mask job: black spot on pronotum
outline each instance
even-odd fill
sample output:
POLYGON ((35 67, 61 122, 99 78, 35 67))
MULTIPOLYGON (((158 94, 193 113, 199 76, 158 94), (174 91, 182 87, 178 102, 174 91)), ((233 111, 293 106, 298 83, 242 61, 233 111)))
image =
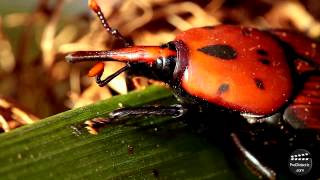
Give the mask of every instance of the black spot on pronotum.
POLYGON ((262 58, 258 59, 258 61, 265 65, 269 65, 270 63, 271 62, 267 59, 262 58))
POLYGON ((268 56, 268 52, 266 50, 262 49, 257 49, 257 53, 262 56, 268 56))
POLYGON ((237 57, 237 53, 235 49, 228 45, 218 44, 216 45, 211 45, 200 48, 198 50, 208 55, 213 56, 226 60, 231 60, 236 58, 237 57))
POLYGON ((218 94, 222 94, 229 90, 229 84, 225 83, 223 83, 223 85, 222 83, 218 89, 218 94))
POLYGON ((258 78, 254 78, 254 82, 255 82, 257 88, 262 89, 262 90, 266 88, 265 87, 264 84, 262 80, 258 78))

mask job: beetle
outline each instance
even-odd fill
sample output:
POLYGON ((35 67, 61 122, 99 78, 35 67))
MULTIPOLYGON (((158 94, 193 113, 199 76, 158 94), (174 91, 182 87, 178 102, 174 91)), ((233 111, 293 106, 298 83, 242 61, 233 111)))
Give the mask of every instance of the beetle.
MULTIPOLYGON (((122 72, 129 70, 136 74, 142 69, 145 76, 165 82, 173 89, 180 103, 169 106, 148 106, 136 108, 124 108, 116 110, 110 113, 108 118, 99 118, 85 122, 92 134, 105 125, 128 117, 145 115, 152 116, 168 115, 174 118, 183 116, 193 108, 198 110, 207 107, 213 107, 241 117, 254 127, 250 132, 260 130, 254 126, 257 124, 270 123, 282 128, 286 125, 285 132, 304 129, 310 130, 319 136, 320 122, 320 44, 301 34, 287 30, 278 29, 264 30, 259 30, 255 28, 231 25, 220 25, 209 27, 193 28, 178 34, 174 40, 161 46, 133 46, 127 42, 120 32, 110 27, 96 1, 89 0, 89 6, 97 15, 108 32, 125 43, 125 47, 106 51, 80 51, 72 53, 66 56, 67 61, 71 63, 87 61, 95 61, 99 62, 89 71, 88 76, 96 76, 96 83, 100 86, 104 86, 122 72), (105 79, 101 79, 104 68, 103 61, 117 61, 125 63, 125 66, 105 79)), ((245 159, 249 160, 259 174, 273 180, 276 176, 276 172, 259 161, 242 143, 236 132, 231 132, 231 138, 245 159)))

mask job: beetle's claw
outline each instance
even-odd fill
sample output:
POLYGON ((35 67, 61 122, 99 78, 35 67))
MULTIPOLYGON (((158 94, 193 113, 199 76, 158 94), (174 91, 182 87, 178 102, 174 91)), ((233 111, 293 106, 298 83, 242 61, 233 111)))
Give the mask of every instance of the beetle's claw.
POLYGON ((93 135, 97 135, 98 133, 99 132, 95 129, 89 126, 84 127, 86 128, 89 133, 93 135))
POLYGON ((99 130, 103 128, 112 121, 110 120, 112 119, 106 118, 94 118, 94 119, 86 121, 85 122, 84 124, 88 125, 85 127, 88 131, 90 134, 94 134, 94 135, 98 134, 99 130))

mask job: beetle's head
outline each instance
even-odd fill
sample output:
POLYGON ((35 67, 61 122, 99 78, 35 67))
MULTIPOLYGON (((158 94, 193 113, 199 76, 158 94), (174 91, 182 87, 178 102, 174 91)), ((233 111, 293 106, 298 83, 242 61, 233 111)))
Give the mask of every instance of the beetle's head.
POLYGON ((95 61, 99 63, 92 67, 88 74, 89 77, 97 76, 97 82, 100 86, 104 86, 106 84, 122 72, 127 70, 131 70, 135 74, 143 75, 160 80, 164 81, 168 81, 172 79, 174 70, 176 65, 176 51, 173 43, 168 43, 161 46, 135 46, 118 49, 111 50, 107 51, 80 51, 72 53, 66 56, 66 60, 70 63, 82 62, 87 61, 95 61), (125 63, 125 66, 117 71, 113 74, 108 77, 104 80, 101 80, 100 78, 104 70, 104 61, 116 61, 125 63))

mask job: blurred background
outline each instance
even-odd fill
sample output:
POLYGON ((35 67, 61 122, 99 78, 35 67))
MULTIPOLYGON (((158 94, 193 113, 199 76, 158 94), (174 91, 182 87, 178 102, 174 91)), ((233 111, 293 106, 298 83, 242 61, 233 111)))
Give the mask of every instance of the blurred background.
MULTIPOLYGON (((73 51, 86 50, 104 50, 122 46, 105 31, 96 17, 87 6, 87 0, 0 0, 0 80, 0 125, 7 128, 6 131, 20 125, 73 108, 78 107, 119 94, 124 94, 133 89, 141 89, 152 83, 158 83, 140 77, 128 78, 123 74, 112 81, 108 87, 100 88, 94 82, 94 78, 88 78, 86 74, 92 63, 69 64, 64 60, 65 55, 73 51)), ((248 0, 205 0, 191 1, 169 0, 97 0, 112 27, 117 29, 136 44, 143 45, 159 45, 174 39, 175 34, 193 27, 209 26, 224 23, 256 27, 261 29, 276 28, 293 29, 304 33, 308 36, 317 39, 320 35, 320 2, 316 0, 258 0, 254 1, 248 0)), ((119 69, 122 65, 112 62, 107 62, 105 70, 105 76, 119 69)))

